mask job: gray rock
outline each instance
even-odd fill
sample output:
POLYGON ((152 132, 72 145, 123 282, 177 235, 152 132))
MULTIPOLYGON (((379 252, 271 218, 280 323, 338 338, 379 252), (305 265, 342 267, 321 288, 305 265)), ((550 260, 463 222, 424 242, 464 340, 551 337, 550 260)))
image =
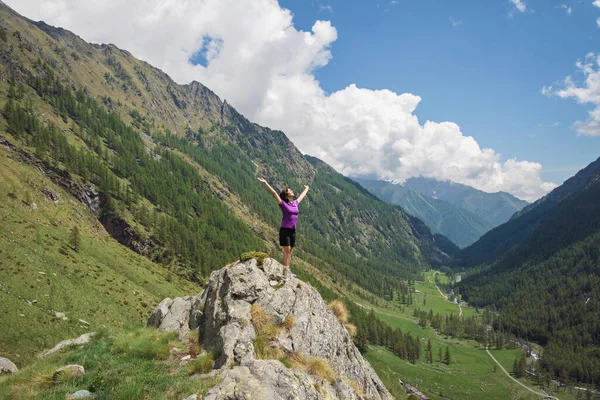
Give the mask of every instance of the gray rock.
POLYGON ((391 396, 369 364, 361 355, 346 330, 315 289, 293 277, 289 270, 275 260, 267 258, 259 268, 255 259, 235 263, 211 274, 210 279, 200 296, 195 297, 199 302, 188 307, 189 299, 163 299, 147 323, 152 326, 163 326, 176 331, 186 324, 186 317, 196 310, 203 314, 198 323, 201 347, 220 355, 215 361, 215 368, 219 369, 223 381, 208 392, 205 400, 285 399, 335 399, 352 400, 362 398, 377 400, 392 400, 391 396), (255 304, 261 306, 273 319, 276 324, 282 324, 287 317, 294 316, 295 324, 289 329, 283 329, 270 345, 287 353, 298 352, 304 356, 321 358, 328 361, 338 377, 333 383, 296 369, 288 369, 281 362, 274 360, 257 360, 254 345, 256 334, 251 318, 251 307, 255 304), (177 309, 180 317, 170 316, 172 309, 177 309), (360 395, 352 387, 359 388, 360 395), (179 305, 173 306, 179 300, 179 305))
POLYGON ((66 399, 68 400, 85 399, 94 398, 94 394, 90 392, 87 390, 80 390, 72 394, 66 396, 66 399))
POLYGON ((177 298, 173 300, 169 298, 163 299, 155 309, 149 318, 147 324, 148 327, 155 327, 162 331, 173 332, 178 332, 179 339, 183 340, 192 330, 197 328, 202 318, 202 311, 198 308, 202 293, 194 297, 190 296, 182 298, 177 298))
POLYGON ((6 358, 2 357, 0 357, 0 375, 5 374, 15 373, 19 371, 17 367, 13 362, 6 358))
POLYGON ((251 400, 258 399, 281 400, 293 399, 320 400, 332 399, 347 400, 356 400, 360 398, 351 390, 343 392, 336 389, 337 381, 332 384, 325 380, 295 369, 288 369, 280 362, 276 360, 256 360, 247 366, 238 366, 226 370, 221 374, 222 382, 207 392, 205 400, 251 400))
POLYGON ((75 364, 71 364, 60 368, 54 372, 53 376, 53 380, 57 380, 63 377, 69 378, 81 376, 85 375, 85 370, 83 366, 75 364))
POLYGON ((54 347, 50 350, 44 353, 41 357, 46 357, 52 355, 68 346, 73 345, 81 345, 89 343, 95 334, 93 331, 92 333, 88 333, 81 336, 75 339, 66 340, 59 343, 54 347))
POLYGON ((185 399, 186 400, 198 400, 199 398, 197 394, 194 394, 190 396, 185 399))

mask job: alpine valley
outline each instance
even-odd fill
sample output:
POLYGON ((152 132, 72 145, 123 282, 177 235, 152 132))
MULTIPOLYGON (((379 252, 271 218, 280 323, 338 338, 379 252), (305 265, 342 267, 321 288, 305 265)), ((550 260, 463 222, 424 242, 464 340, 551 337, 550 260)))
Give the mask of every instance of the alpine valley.
POLYGON ((200 82, 178 85, 167 74, 111 44, 90 44, 69 31, 25 18, 0 2, 0 368, 8 358, 20 371, 0 378, 0 398, 63 398, 79 388, 103 399, 205 398, 218 399, 262 398, 257 393, 284 391, 284 380, 305 398, 365 399, 416 396, 462 399, 537 398, 551 392, 559 398, 595 397, 600 383, 600 233, 599 160, 530 206, 506 194, 479 197, 450 191, 455 199, 427 198, 415 186, 407 197, 415 208, 432 206, 431 217, 452 217, 429 227, 405 204, 389 204, 318 159, 301 153, 283 132, 254 124, 200 82), (282 259, 276 236, 281 212, 256 177, 264 177, 275 187, 311 188, 302 205, 291 277, 275 260, 282 259), (95 331, 89 345, 72 345, 43 359, 37 357, 59 342, 95 331), (84 376, 54 372, 64 364, 85 366, 84 376), (177 335, 144 326, 171 326, 178 306, 177 335))

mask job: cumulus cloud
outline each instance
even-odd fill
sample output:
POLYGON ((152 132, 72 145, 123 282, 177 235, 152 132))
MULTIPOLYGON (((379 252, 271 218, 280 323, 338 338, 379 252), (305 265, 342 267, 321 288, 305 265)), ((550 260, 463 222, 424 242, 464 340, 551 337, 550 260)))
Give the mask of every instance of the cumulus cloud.
MULTIPOLYGON (((525 12, 527 9, 527 7, 523 0, 510 0, 510 4, 511 3, 514 5, 515 9, 519 11, 520 12, 525 12)), ((595 0, 598 1, 600 0, 595 0)))
POLYGON ((551 86, 542 88, 542 93, 550 96, 555 95, 564 98, 571 98, 582 104, 590 104, 594 107, 588 114, 588 119, 585 121, 576 121, 573 126, 579 134, 593 136, 600 136, 600 56, 588 52, 583 61, 579 60, 576 64, 577 69, 582 73, 585 78, 583 84, 577 84, 571 76, 567 76, 561 84, 562 89, 555 89, 551 86))
POLYGON ((600 0, 594 0, 593 3, 593 5, 599 8, 600 8, 600 0))
MULTIPOLYGON (((8 4, 27 16, 70 29, 89 41, 114 43, 167 72, 179 83, 200 80, 253 121, 284 131, 301 151, 319 157, 346 175, 367 176, 400 181, 417 175, 467 184, 486 191, 507 191, 523 199, 533 200, 543 195, 557 185, 540 180, 541 164, 510 158, 504 161, 493 149, 481 148, 473 137, 465 136, 453 122, 420 122, 414 112, 422 98, 409 93, 398 94, 388 90, 365 89, 352 84, 331 94, 325 93, 314 75, 316 69, 326 66, 332 58, 330 47, 338 38, 337 30, 327 21, 316 21, 309 32, 294 27, 291 11, 282 8, 276 0, 254 0, 241 6, 239 0, 85 0, 40 0, 7 0, 8 4), (201 60, 196 66, 189 60, 201 60)), ((521 0, 511 0, 519 12, 526 9, 521 0)))

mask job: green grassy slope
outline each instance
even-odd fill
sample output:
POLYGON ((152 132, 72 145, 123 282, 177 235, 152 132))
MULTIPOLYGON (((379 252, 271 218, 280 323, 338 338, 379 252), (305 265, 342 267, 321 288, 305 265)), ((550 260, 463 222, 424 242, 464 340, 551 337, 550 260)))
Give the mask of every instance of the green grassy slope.
POLYGON ((124 400, 139 399, 182 399, 194 394, 202 396, 219 381, 211 376, 191 376, 190 366, 181 365, 180 358, 188 354, 196 357, 201 349, 193 341, 185 344, 177 341, 176 335, 161 333, 153 329, 145 329, 138 327, 127 332, 111 333, 103 332, 95 337, 90 344, 83 346, 73 346, 23 369, 20 373, 10 376, 0 376, 0 398, 17 400, 42 399, 64 399, 68 395, 80 390, 88 390, 94 393, 96 399, 124 400), (69 364, 83 365, 86 375, 78 377, 62 376, 53 380, 53 373, 59 368, 69 364))
POLYGON ((39 171, 19 161, 15 153, 0 145, 0 231, 0 326, 9 327, 0 338, 0 347, 3 356, 12 360, 19 366, 26 364, 42 349, 50 348, 62 340, 104 327, 117 329, 144 322, 155 305, 165 297, 192 295, 201 291, 200 287, 178 277, 119 244, 107 234, 103 227, 85 207, 39 171), (71 244, 72 230, 77 225, 81 239, 80 251, 73 251, 71 244), (49 189, 61 196, 57 204, 52 201, 42 192, 49 189), (57 319, 50 311, 65 312, 68 320, 57 319))

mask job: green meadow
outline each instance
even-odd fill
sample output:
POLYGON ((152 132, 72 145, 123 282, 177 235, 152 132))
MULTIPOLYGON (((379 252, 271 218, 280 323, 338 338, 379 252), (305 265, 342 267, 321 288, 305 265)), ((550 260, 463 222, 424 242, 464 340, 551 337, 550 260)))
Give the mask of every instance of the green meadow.
POLYGON ((8 327, 0 337, 1 356, 11 359, 19 368, 31 362, 40 351, 51 348, 60 341, 103 328, 118 329, 145 322, 153 309, 163 298, 197 294, 201 290, 198 286, 182 279, 124 247, 111 238, 87 209, 36 169, 14 160, 15 154, 0 145, 0 168, 4 171, 0 176, 0 305, 0 326, 8 327), (55 204, 43 192, 49 190, 61 196, 55 204), (73 247, 73 231, 76 226, 79 233, 79 249, 73 247), (57 317, 54 312, 65 313, 57 317))
MULTIPOLYGON (((499 368, 481 345, 475 341, 451 338, 440 335, 430 327, 424 328, 419 326, 413 314, 415 308, 428 311, 432 309, 434 313, 459 315, 459 306, 445 299, 439 292, 434 284, 433 271, 427 271, 425 282, 415 283, 415 289, 420 291, 413 296, 413 305, 401 307, 396 304, 389 308, 373 307, 377 316, 391 326, 421 338, 422 354, 421 358, 415 365, 401 359, 385 348, 370 346, 365 356, 397 400, 407 397, 400 381, 415 386, 432 399, 541 399, 540 395, 532 393, 512 380, 499 368), (430 364, 425 361, 425 352, 427 341, 431 339, 434 363, 430 364), (451 361, 448 366, 439 359, 439 351, 445 354, 446 348, 450 351, 451 361), (425 298, 426 305, 422 306, 425 298)), ((512 373, 513 360, 522 354, 520 349, 490 350, 508 372, 512 373)), ((539 393, 540 387, 530 380, 521 379, 524 384, 539 393)), ((552 394, 561 399, 575 399, 573 395, 562 392, 552 394)), ((476 315, 476 310, 463 306, 463 315, 476 315)), ((439 281, 444 282, 446 277, 440 276, 439 281)), ((372 306, 363 304, 366 308, 372 306)))

